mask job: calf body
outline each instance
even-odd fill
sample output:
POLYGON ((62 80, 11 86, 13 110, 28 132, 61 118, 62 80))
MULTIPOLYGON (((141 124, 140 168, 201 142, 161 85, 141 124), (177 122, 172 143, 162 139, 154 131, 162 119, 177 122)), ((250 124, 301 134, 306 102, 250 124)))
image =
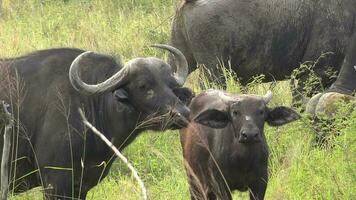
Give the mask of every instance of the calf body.
POLYGON ((265 121, 273 126, 278 126, 298 119, 299 115, 289 108, 283 107, 277 107, 271 110, 266 106, 271 97, 271 92, 263 97, 252 95, 235 95, 215 90, 211 90, 203 93, 193 99, 190 105, 191 113, 190 117, 191 121, 187 128, 181 129, 181 140, 191 192, 192 199, 231 199, 231 190, 250 191, 250 199, 263 199, 267 185, 268 179, 267 167, 268 161, 268 147, 263 130, 265 121))

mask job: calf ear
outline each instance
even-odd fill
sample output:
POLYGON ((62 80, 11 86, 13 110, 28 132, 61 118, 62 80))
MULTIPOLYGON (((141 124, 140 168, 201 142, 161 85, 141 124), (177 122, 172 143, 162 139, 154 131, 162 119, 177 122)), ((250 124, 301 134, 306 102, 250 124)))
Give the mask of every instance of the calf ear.
POLYGON ((126 91, 124 89, 120 88, 121 89, 118 89, 113 92, 116 99, 119 101, 123 102, 127 102, 129 100, 128 95, 126 91))
POLYGON ((300 115, 295 111, 290 108, 282 106, 278 107, 276 107, 268 111, 266 122, 271 126, 278 126, 286 124, 296 120, 300 118, 300 115))
POLYGON ((229 119, 227 113, 214 109, 208 109, 199 114, 194 120, 197 123, 213 128, 222 128, 226 127, 229 122, 229 119))

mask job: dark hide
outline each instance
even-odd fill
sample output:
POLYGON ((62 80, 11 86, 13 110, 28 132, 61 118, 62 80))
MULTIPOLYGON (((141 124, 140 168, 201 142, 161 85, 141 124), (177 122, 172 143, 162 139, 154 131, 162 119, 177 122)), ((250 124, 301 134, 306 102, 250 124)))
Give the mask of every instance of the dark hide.
MULTIPOLYGON (((212 71, 212 79, 224 82, 222 74, 216 67, 220 60, 227 66, 230 59, 231 67, 243 84, 249 82, 254 75, 265 74, 265 81, 283 80, 291 76, 292 71, 307 61, 316 61, 322 53, 332 52, 332 54, 320 59, 315 68, 316 74, 322 78, 322 83, 325 89, 332 84, 335 79, 329 79, 327 73, 327 67, 338 72, 347 53, 351 36, 356 30, 356 1, 352 0, 269 0, 192 0, 184 3, 177 12, 172 25, 171 38, 171 44, 181 50, 187 58, 191 72, 196 69, 197 64, 205 64, 208 69, 212 71)), ((296 100, 301 97, 297 97, 304 87, 303 81, 307 79, 310 73, 302 73, 299 78, 298 88, 299 92, 295 91, 296 100)))
MULTIPOLYGON (((0 98, 12 103, 12 108, 19 126, 14 135, 15 141, 12 145, 12 161, 17 160, 15 169, 15 162, 11 162, 11 169, 10 192, 14 189, 15 193, 24 192, 31 188, 43 185, 46 199, 69 199, 76 198, 85 199, 87 192, 106 176, 113 162, 111 149, 92 133, 85 129, 78 112, 79 107, 83 109, 88 119, 120 150, 126 147, 140 133, 145 130, 160 130, 176 128, 184 126, 184 122, 179 121, 175 115, 188 116, 190 111, 179 99, 183 99, 187 102, 192 92, 188 89, 179 87, 174 77, 170 66, 160 59, 154 58, 138 58, 133 60, 127 73, 127 82, 121 87, 100 95, 88 96, 78 93, 72 86, 69 80, 68 72, 72 62, 83 51, 78 49, 51 49, 36 52, 19 58, 1 60, 1 69, 10 69, 11 73, 7 74, 7 70, 2 70, 1 88, 0 98), (17 81, 20 87, 16 89, 17 81), (176 91, 185 94, 181 96, 176 91), (13 178, 17 179, 15 183, 13 178)), ((122 64, 117 62, 110 56, 98 54, 94 54, 82 60, 81 77, 86 83, 93 84, 99 83, 105 80, 122 68, 122 64)), ((0 139, 2 147, 2 136, 0 139)))
POLYGON ((293 121, 300 118, 298 114, 290 108, 284 107, 268 108, 264 99, 261 97, 253 95, 236 95, 214 90, 210 90, 199 95, 193 99, 190 105, 191 110, 190 123, 187 128, 181 129, 181 140, 191 194, 192 199, 231 199, 231 191, 237 190, 242 191, 250 190, 250 199, 263 199, 267 185, 268 179, 267 169, 268 155, 268 148, 264 132, 264 126, 265 122, 272 126, 279 126, 293 121))

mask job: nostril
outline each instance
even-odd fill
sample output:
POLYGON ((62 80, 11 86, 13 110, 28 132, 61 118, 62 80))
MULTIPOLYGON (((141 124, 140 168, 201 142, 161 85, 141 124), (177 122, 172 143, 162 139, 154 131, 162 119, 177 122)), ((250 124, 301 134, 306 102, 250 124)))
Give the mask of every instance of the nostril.
POLYGON ((260 139, 260 135, 257 131, 257 133, 254 133, 253 138, 254 141, 256 142, 260 142, 261 138, 260 139))
POLYGON ((246 131, 242 131, 241 133, 241 137, 244 139, 248 139, 246 138, 248 137, 246 131))
POLYGON ((249 140, 247 132, 243 130, 243 131, 240 132, 239 141, 239 142, 244 143, 248 141, 249 140))
POLYGON ((240 132, 239 141, 244 143, 249 142, 256 142, 260 141, 260 136, 259 131, 251 130, 241 130, 240 132))

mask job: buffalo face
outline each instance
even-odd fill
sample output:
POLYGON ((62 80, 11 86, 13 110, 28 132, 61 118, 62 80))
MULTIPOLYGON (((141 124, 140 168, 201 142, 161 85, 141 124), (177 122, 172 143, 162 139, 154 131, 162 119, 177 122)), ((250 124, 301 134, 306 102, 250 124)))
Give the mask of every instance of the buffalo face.
POLYGON ((222 94, 226 97, 222 98, 220 93, 220 101, 209 106, 194 119, 194 121, 206 126, 217 129, 229 129, 228 133, 232 133, 234 138, 240 143, 248 144, 253 143, 258 143, 264 140, 264 123, 266 122, 272 126, 279 126, 293 121, 301 117, 296 112, 289 108, 281 106, 270 109, 267 105, 271 98, 272 93, 269 92, 263 97, 251 95, 234 95, 222 94))
POLYGON ((136 110, 140 111, 140 120, 145 124, 152 129, 178 128, 186 125, 190 112, 189 108, 186 105, 192 97, 193 93, 190 89, 181 87, 173 75, 171 68, 168 64, 157 58, 138 58, 130 62, 129 65, 131 65, 129 75, 129 81, 121 88, 114 92, 115 96, 119 101, 127 103, 133 106, 136 110))
POLYGON ((79 66, 89 57, 96 53, 90 52, 86 52, 80 55, 74 60, 70 69, 69 77, 73 87, 78 91, 85 95, 98 95, 107 92, 112 92, 116 101, 132 107, 139 113, 139 121, 144 129, 159 130, 170 128, 178 128, 187 125, 190 110, 186 105, 192 97, 193 93, 190 89, 182 87, 187 76, 188 70, 187 62, 183 54, 176 48, 166 45, 153 45, 155 47, 167 50, 173 54, 177 63, 177 69, 175 73, 169 64, 160 59, 152 57, 146 58, 136 58, 126 63, 124 67, 111 77, 104 82, 94 85, 90 85, 83 82, 79 76, 79 66))

